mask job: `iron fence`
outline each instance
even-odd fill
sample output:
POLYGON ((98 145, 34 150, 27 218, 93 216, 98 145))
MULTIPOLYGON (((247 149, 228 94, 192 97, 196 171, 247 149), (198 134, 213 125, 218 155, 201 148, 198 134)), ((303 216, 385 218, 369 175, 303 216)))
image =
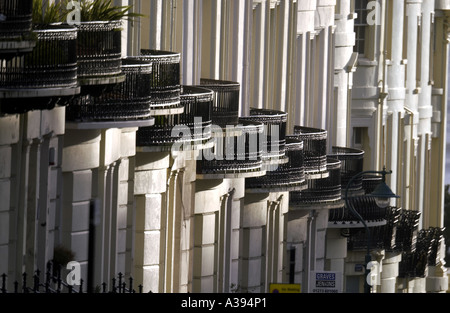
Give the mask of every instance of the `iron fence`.
POLYGON ((79 294, 84 293, 143 293, 143 285, 137 286, 137 290, 135 289, 133 277, 129 277, 128 279, 121 273, 112 279, 109 285, 105 282, 98 286, 94 289, 90 290, 85 286, 85 282, 80 278, 80 284, 75 286, 67 283, 61 276, 62 275, 61 266, 54 265, 50 260, 44 273, 39 270, 36 270, 31 277, 31 284, 30 281, 30 276, 25 271, 22 275, 22 281, 14 281, 11 285, 13 290, 8 290, 8 276, 5 274, 0 275, 1 283, 0 293, 75 293, 79 294))
POLYGON ((319 129, 300 126, 294 126, 294 135, 296 135, 298 139, 304 141, 304 153, 305 173, 321 173, 326 172, 327 168, 327 131, 319 129))
POLYGON ((66 116, 67 120, 76 121, 84 121, 88 120, 99 121, 106 121, 133 120, 150 118, 151 112, 151 93, 150 89, 151 69, 151 64, 147 62, 129 58, 122 59, 121 72, 125 74, 125 81, 117 84, 101 85, 83 86, 82 94, 73 98, 70 103, 66 111, 66 116))
POLYGON ((261 123, 253 123, 246 120, 242 119, 234 130, 238 130, 235 137, 234 135, 228 136, 225 132, 225 136, 220 136, 215 138, 216 145, 212 148, 206 149, 203 158, 197 161, 197 174, 221 174, 234 173, 257 172, 262 171, 262 149, 259 137, 263 134, 264 125, 261 123))
POLYGON ((0 40, 6 39, 19 38, 19 39, 30 32, 32 27, 32 8, 33 0, 0 0, 0 14, 6 17, 0 21, 0 40))
POLYGON ((299 205, 313 203, 324 203, 333 202, 341 200, 341 188, 340 173, 341 161, 331 158, 327 158, 327 166, 326 170, 329 172, 329 176, 325 178, 313 179, 307 180, 308 184, 308 188, 302 191, 295 191, 290 193, 290 203, 294 205, 299 205))
POLYGON ((261 137, 262 141, 263 159, 268 160, 276 158, 280 158, 285 155, 286 135, 286 129, 287 113, 280 111, 264 109, 250 108, 250 115, 242 118, 250 121, 262 123, 264 124, 264 131, 261 137))
POLYGON ((152 109, 164 108, 179 107, 180 105, 181 84, 180 77, 180 53, 157 50, 143 49, 137 58, 151 63, 152 67, 151 80, 150 82, 152 109))
POLYGON ((426 277, 426 270, 428 266, 435 266, 440 263, 440 249, 443 238, 443 228, 433 227, 428 229, 423 229, 418 232, 416 246, 415 244, 414 250, 405 250, 402 254, 402 259, 399 265, 399 277, 426 277))
POLYGON ((285 152, 289 162, 279 164, 275 170, 267 172, 265 176, 250 178, 246 179, 246 188, 248 189, 265 188, 263 189, 272 188, 288 188, 292 187, 296 189, 302 189, 307 187, 306 183, 304 166, 303 161, 303 141, 298 140, 296 137, 286 136, 285 152))
POLYGON ((33 31, 37 37, 37 42, 35 47, 32 52, 9 59, 1 61, 0 72, 0 88, 8 90, 15 89, 56 88, 70 87, 77 86, 77 57, 76 53, 77 37, 77 33, 76 28, 68 26, 56 25, 49 26, 45 29, 38 29, 33 31))
MULTIPOLYGON (((362 150, 344 147, 333 146, 331 154, 328 155, 341 161, 341 183, 345 190, 347 186, 349 181, 355 176, 363 171, 364 151, 362 150)), ((354 179, 353 185, 348 187, 350 191, 356 191, 362 189, 362 176, 361 176, 354 179)))
MULTIPOLYGON (((349 204, 354 208, 365 221, 370 222, 375 222, 385 220, 387 212, 385 208, 379 208, 376 203, 374 199, 366 196, 359 196, 348 199, 349 204)), ((343 206, 345 207, 330 210, 329 218, 329 222, 332 222, 336 224, 343 224, 341 225, 358 223, 359 222, 358 218, 354 216, 351 210, 347 206, 343 206)))
POLYGON ((170 145, 176 142, 200 142, 211 138, 211 129, 212 117, 211 117, 214 94, 211 90, 192 86, 183 86, 180 98, 180 105, 184 108, 183 113, 170 115, 161 115, 155 117, 155 125, 151 127, 142 127, 137 132, 137 145, 139 146, 170 145))
POLYGON ((113 76, 121 74, 121 33, 122 21, 94 21, 92 22, 82 22, 78 27, 78 42, 77 47, 78 67, 78 76, 83 79, 88 78, 93 78, 113 76))
MULTIPOLYGON (((370 227, 371 235, 371 239, 370 246, 375 249, 384 249, 387 251, 397 251, 396 240, 396 236, 400 212, 400 209, 395 207, 390 207, 383 209, 379 208, 373 212, 368 212, 360 207, 355 207, 362 216, 370 216, 363 219, 375 221, 384 219, 387 223, 378 226, 370 227)), ((348 239, 348 250, 365 250, 367 247, 367 238, 366 229, 361 226, 360 228, 349 228, 348 239)), ((329 214, 333 216, 332 221, 338 212, 339 211, 335 210, 329 214)), ((346 223, 358 223, 349 219, 346 223)))
POLYGON ((213 124, 224 128, 228 125, 234 125, 238 124, 239 114, 240 83, 228 81, 202 78, 200 81, 200 86, 213 90, 215 94, 215 98, 213 106, 212 119, 213 124))

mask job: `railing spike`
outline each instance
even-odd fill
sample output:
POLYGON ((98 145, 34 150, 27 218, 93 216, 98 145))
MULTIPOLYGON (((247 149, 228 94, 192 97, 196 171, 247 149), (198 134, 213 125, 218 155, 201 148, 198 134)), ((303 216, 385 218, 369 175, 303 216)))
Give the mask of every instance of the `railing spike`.
POLYGON ((0 276, 2 276, 2 287, 1 289, 2 293, 6 293, 6 278, 8 276, 4 273, 0 276))

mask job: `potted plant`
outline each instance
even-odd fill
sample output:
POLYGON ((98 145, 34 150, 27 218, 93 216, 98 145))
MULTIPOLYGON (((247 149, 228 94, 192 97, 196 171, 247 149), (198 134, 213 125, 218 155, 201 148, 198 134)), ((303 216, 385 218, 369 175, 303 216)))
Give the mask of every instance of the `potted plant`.
MULTIPOLYGON (((80 22, 78 28, 78 46, 77 51, 79 70, 78 72, 79 78, 84 79, 116 76, 121 74, 121 40, 122 20, 138 17, 142 15, 131 12, 132 6, 114 6, 111 0, 96 0, 92 1, 86 0, 79 1, 80 7, 80 22)), ((66 16, 69 12, 65 12, 66 16)))
POLYGON ((52 109, 56 105, 62 104, 64 97, 72 96, 79 92, 77 77, 77 59, 76 52, 77 28, 59 23, 62 15, 61 4, 50 3, 45 0, 33 0, 32 13, 32 33, 36 43, 29 52, 13 55, 4 61, 1 70, 0 89, 5 99, 1 104, 1 111, 5 113, 22 113, 32 110, 52 109), (33 98, 33 101, 23 101, 23 98, 33 98))

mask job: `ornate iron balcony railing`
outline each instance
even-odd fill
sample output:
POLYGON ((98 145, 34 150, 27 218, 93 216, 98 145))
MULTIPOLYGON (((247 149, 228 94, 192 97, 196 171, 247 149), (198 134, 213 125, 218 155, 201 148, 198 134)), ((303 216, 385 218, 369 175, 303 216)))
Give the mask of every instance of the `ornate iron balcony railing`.
POLYGON ((263 109, 251 108, 250 111, 250 115, 242 118, 250 121, 259 122, 264 124, 264 131, 261 137, 262 141, 263 157, 263 161, 280 161, 285 154, 286 134, 286 129, 287 113, 280 111, 263 109))
POLYGON ((158 109, 180 108, 181 83, 180 82, 180 53, 167 51, 149 50, 143 49, 138 57, 140 59, 152 63, 152 76, 150 84, 152 95, 152 105, 153 115, 165 115, 168 113, 159 114, 158 109))
POLYGON ((1 111, 5 113, 21 113, 33 110, 51 109, 56 105, 65 105, 65 97, 79 93, 77 78, 77 57, 76 53, 77 35, 77 30, 73 27, 58 25, 51 25, 44 29, 37 29, 33 31, 37 38, 36 45, 31 53, 21 54, 9 59, 0 60, 0 85, 1 111), (34 101, 24 101, 23 98, 34 98, 34 101))
MULTIPOLYGON (((356 175, 363 171, 364 151, 362 150, 344 147, 333 146, 331 154, 328 156, 334 158, 341 160, 341 181, 343 192, 347 188, 348 182, 356 175)), ((361 175, 360 177, 355 179, 351 186, 349 186, 350 190, 348 191, 353 192, 362 191, 362 181, 363 179, 361 175)))
POLYGON ((187 126, 192 139, 189 141, 202 142, 211 138, 212 113, 214 98, 214 92, 208 89, 192 86, 183 86, 180 98, 180 101, 185 111, 180 116, 180 122, 182 126, 187 126))
POLYGON ((318 177, 325 177, 327 173, 327 131, 325 130, 300 126, 294 126, 294 135, 296 135, 298 139, 304 141, 304 151, 305 173, 313 178, 319 175, 318 177))
POLYGON ((0 89, 23 89, 46 88, 72 87, 77 85, 77 56, 75 52, 77 43, 77 32, 75 27, 55 26, 49 26, 45 29, 33 30, 37 37, 37 43, 32 52, 25 55, 2 61, 0 69, 0 89))
POLYGON ((435 266, 440 264, 440 246, 443 239, 443 228, 430 228, 420 230, 417 237, 417 242, 414 250, 404 250, 402 254, 402 259, 399 265, 399 277, 425 277, 427 266, 435 266))
POLYGON ((396 237, 396 245, 397 249, 405 251, 415 251, 417 242, 419 219, 421 214, 419 211, 408 210, 402 209, 400 213, 399 220, 396 237))
POLYGON ((213 107, 212 120, 213 124, 224 128, 228 125, 238 125, 240 88, 240 83, 228 81, 202 78, 200 81, 200 86, 213 90, 215 93, 215 98, 213 107))
POLYGON ((151 93, 149 84, 151 77, 151 72, 152 68, 150 63, 132 58, 124 58, 121 63, 121 71, 125 76, 125 81, 116 84, 84 86, 81 95, 72 99, 66 111, 66 119, 70 121, 125 121, 143 119, 149 118, 151 114, 151 93))
POLYGON ((0 0, 0 13, 4 18, 0 22, 0 40, 21 39, 25 36, 29 35, 32 27, 32 10, 33 0, 0 0))
POLYGON ((223 133, 218 134, 213 131, 213 135, 215 142, 215 147, 204 150, 202 158, 197 161, 197 173, 201 178, 240 177, 251 177, 264 175, 266 173, 262 169, 262 150, 259 137, 263 134, 264 126, 262 123, 255 123, 242 119, 237 126, 232 128, 230 135, 230 127, 223 133))
POLYGON ((255 191, 260 191, 264 192, 269 191, 300 191, 306 189, 307 187, 303 162, 303 142, 291 136, 286 136, 285 151, 286 155, 285 158, 289 161, 278 165, 277 169, 271 171, 267 171, 266 175, 259 177, 255 177, 246 179, 246 189, 255 191))
POLYGON ((211 116, 214 94, 212 90, 191 86, 183 86, 180 98, 180 103, 184 109, 183 113, 174 115, 156 116, 154 126, 140 128, 137 133, 137 145, 142 147, 145 146, 166 146, 166 150, 170 150, 175 142, 188 144, 179 147, 183 149, 196 149, 196 146, 191 146, 191 144, 197 145, 211 138, 211 116))
MULTIPOLYGON (((387 222, 383 225, 370 227, 371 235, 370 247, 373 249, 384 249, 387 251, 392 251, 396 250, 395 239, 396 241, 396 231, 398 224, 398 220, 400 209, 393 207, 378 210, 381 214, 384 210, 384 214, 383 218, 387 222)), ((362 226, 355 228, 351 228, 352 225, 347 223, 348 229, 347 233, 343 232, 341 233, 348 237, 348 250, 365 250, 367 247, 367 238, 366 229, 362 226)), ((353 225, 359 222, 351 222, 353 225)))
POLYGON ((325 178, 315 179, 307 179, 308 187, 305 191, 293 192, 290 193, 290 204, 294 206, 301 206, 313 204, 327 204, 334 203, 339 207, 343 205, 341 202, 341 194, 340 171, 341 161, 331 158, 327 158, 327 169, 329 173, 329 176, 325 178))
POLYGON ((78 58, 78 74, 81 84, 93 84, 88 81, 93 78, 94 84, 98 84, 98 79, 121 75, 121 29, 122 25, 121 21, 95 21, 91 22, 82 22, 78 27, 78 44, 76 49, 78 58))
MULTIPOLYGON (((368 224, 369 227, 371 223, 377 225, 378 222, 385 221, 386 215, 386 209, 378 207, 373 198, 365 196, 359 196, 357 197, 353 197, 348 200, 354 208, 368 224)), ((365 227, 352 213, 347 207, 343 207, 336 209, 330 210, 329 221, 346 227, 365 227)))

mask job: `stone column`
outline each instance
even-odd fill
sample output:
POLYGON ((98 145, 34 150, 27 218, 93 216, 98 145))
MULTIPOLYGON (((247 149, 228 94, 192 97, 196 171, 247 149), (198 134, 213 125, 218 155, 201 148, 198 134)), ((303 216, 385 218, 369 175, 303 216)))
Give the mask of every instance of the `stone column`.
MULTIPOLYGON (((16 259, 17 239, 21 237, 18 230, 23 229, 18 222, 18 195, 14 190, 20 190, 19 185, 20 179, 16 176, 19 175, 20 158, 22 150, 21 144, 20 119, 19 115, 0 116, 0 197, 2 200, 0 202, 0 258, 3 262, 0 262, 0 275, 4 274, 8 275, 8 290, 13 287, 13 281, 21 278, 16 275, 16 259)), ((23 267, 18 267, 17 270, 19 276, 23 267)))
POLYGON ((230 225, 231 221, 230 206, 230 202, 233 196, 233 190, 226 190, 226 185, 221 178, 217 180, 200 180, 196 183, 194 228, 194 259, 193 282, 193 292, 224 292, 224 290, 230 288, 229 272, 230 262, 229 248, 230 244, 230 225))
POLYGON ((382 259, 381 275, 380 280, 381 284, 380 291, 382 293, 396 293, 397 283, 397 277, 399 273, 399 264, 401 260, 401 252, 386 252, 383 261, 382 259))
MULTIPOLYGON (((63 177, 63 207, 60 218, 61 224, 61 236, 59 244, 73 252, 75 257, 75 261, 80 262, 81 268, 82 280, 87 281, 88 242, 89 236, 89 212, 90 202, 93 198, 93 190, 96 190, 96 172, 100 164, 100 158, 101 130, 75 130, 67 129, 64 141, 63 158, 64 162, 62 167, 63 177)), ((101 284, 103 278, 101 274, 97 272, 96 277, 97 284, 101 284)), ((97 254, 97 266, 101 266, 103 262, 100 255, 97 254)), ((100 273, 102 267, 97 267, 100 273)))
POLYGON ((136 156, 135 181, 134 190, 136 205, 136 220, 134 273, 136 285, 142 284, 144 288, 143 292, 164 292, 165 266, 166 222, 167 198, 171 195, 166 195, 167 190, 167 186, 169 182, 168 171, 170 164, 170 152, 154 152, 150 153, 142 152, 138 152, 136 156))

